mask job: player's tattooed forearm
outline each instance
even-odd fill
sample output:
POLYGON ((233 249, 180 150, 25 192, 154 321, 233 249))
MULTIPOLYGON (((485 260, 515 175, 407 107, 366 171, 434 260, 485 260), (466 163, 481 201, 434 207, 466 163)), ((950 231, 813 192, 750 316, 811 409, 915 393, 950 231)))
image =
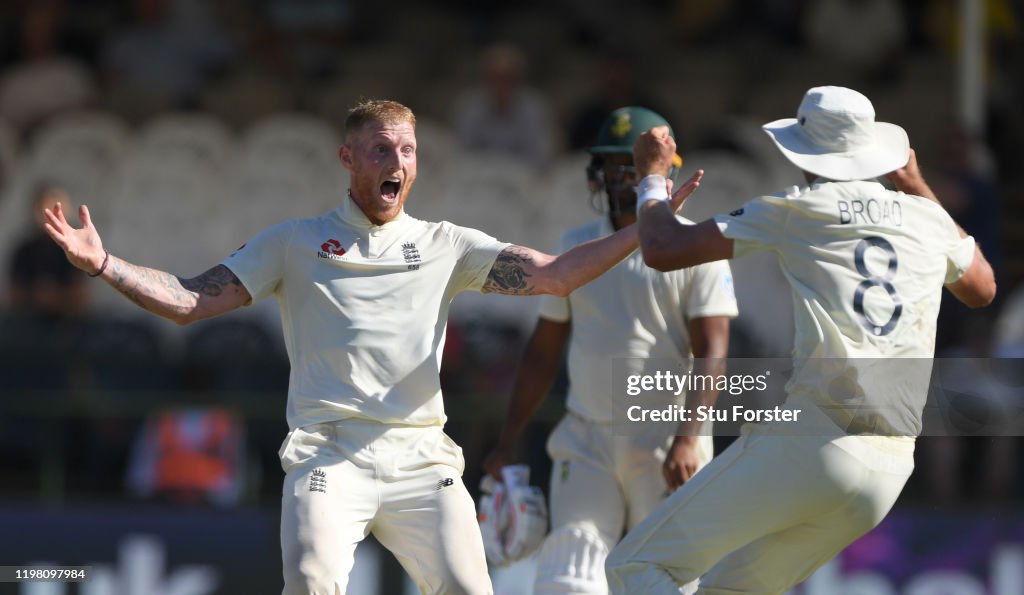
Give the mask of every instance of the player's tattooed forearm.
POLYGON ((187 308, 190 301, 194 301, 192 294, 184 289, 176 277, 166 272, 139 266, 118 259, 111 264, 112 274, 111 283, 114 288, 138 305, 148 310, 158 311, 146 303, 154 301, 161 303, 166 307, 176 310, 187 308))
POLYGON ((233 285, 237 287, 241 287, 241 282, 233 272, 224 265, 217 265, 199 276, 192 279, 182 279, 181 284, 185 289, 209 296, 220 296, 226 286, 233 285))
POLYGON ((510 246, 499 254, 482 288, 483 293, 495 293, 517 295, 525 295, 532 294, 534 288, 529 282, 530 275, 525 271, 525 266, 533 263, 533 259, 525 248, 517 246, 510 246))

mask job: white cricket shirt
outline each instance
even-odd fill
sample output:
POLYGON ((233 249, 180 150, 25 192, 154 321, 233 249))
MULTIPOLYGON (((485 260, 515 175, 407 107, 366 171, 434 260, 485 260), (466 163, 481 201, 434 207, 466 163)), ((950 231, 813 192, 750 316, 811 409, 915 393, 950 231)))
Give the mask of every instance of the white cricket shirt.
POLYGON ((395 219, 379 226, 370 222, 349 197, 340 208, 317 217, 288 221, 264 230, 224 261, 256 301, 273 294, 279 302, 285 342, 291 366, 286 417, 291 429, 310 424, 357 418, 402 425, 442 425, 446 421, 440 387, 439 371, 450 302, 462 290, 480 290, 498 254, 508 245, 483 233, 446 222, 426 222, 402 213, 395 219))
MULTIPOLYGON (((726 260, 675 271, 659 272, 646 266, 639 250, 602 275, 574 291, 567 297, 543 296, 540 316, 551 320, 572 323, 568 357, 569 389, 566 408, 589 421, 609 423, 613 421, 613 361, 617 358, 631 358, 624 362, 630 374, 654 373, 669 360, 676 363, 675 373, 689 369, 692 360, 687 322, 692 319, 715 316, 736 317, 737 307, 730 268, 726 260)), ((614 230, 607 218, 603 218, 570 230, 562 238, 560 248, 563 252, 579 244, 611 234, 614 230)))
POLYGON ((810 186, 793 187, 782 193, 753 199, 740 209, 714 218, 724 236, 734 240, 734 258, 762 249, 774 252, 792 288, 795 321, 794 374, 786 388, 791 400, 811 401, 823 409, 838 425, 851 433, 917 435, 921 428, 921 412, 926 400, 942 286, 960 278, 970 266, 974 255, 974 238, 961 238, 954 223, 944 209, 927 199, 888 190, 876 181, 835 182, 821 181, 810 186))

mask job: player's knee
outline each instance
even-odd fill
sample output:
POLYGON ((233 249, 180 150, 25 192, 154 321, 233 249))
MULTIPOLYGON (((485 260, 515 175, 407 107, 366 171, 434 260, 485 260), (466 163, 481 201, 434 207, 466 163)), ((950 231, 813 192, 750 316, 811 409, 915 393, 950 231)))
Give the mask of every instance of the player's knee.
POLYGON ((608 558, 605 565, 606 574, 612 595, 629 595, 640 593, 655 595, 673 595, 690 594, 695 592, 696 584, 682 587, 669 572, 653 563, 631 560, 620 557, 613 552, 608 558))
POLYGON ((446 585, 437 592, 447 595, 490 595, 494 592, 489 577, 485 572, 485 574, 476 576, 454 576, 450 581, 446 581, 446 585))
POLYGON ((330 579, 320 579, 313 577, 298 576, 289 578, 285 576, 285 585, 281 595, 344 595, 346 591, 346 585, 330 579))
POLYGON ((284 572, 284 588, 281 595, 344 595, 347 588, 347 576, 338 576, 337 572, 332 572, 328 565, 308 556, 292 565, 286 565, 284 572))
POLYGON ((492 595, 493 589, 486 563, 482 562, 479 566, 474 564, 450 565, 431 576, 421 576, 417 581, 417 587, 421 593, 435 595, 492 595))
POLYGON ((609 544, 593 527, 582 525, 569 525, 555 530, 546 538, 539 555, 534 592, 540 594, 574 594, 601 595, 608 593, 608 585, 604 571, 604 562, 608 554, 609 544))

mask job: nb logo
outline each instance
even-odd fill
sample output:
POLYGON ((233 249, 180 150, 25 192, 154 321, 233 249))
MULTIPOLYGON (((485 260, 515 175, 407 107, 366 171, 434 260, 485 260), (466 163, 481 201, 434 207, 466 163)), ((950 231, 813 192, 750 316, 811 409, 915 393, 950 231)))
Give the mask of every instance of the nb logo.
POLYGON ((743 215, 744 214, 744 210, 745 209, 741 208, 730 212, 729 215, 734 217, 743 215))
POLYGON ((434 491, 438 491, 446 487, 448 487, 454 484, 454 480, 451 478, 445 478, 438 481, 435 487, 434 491))

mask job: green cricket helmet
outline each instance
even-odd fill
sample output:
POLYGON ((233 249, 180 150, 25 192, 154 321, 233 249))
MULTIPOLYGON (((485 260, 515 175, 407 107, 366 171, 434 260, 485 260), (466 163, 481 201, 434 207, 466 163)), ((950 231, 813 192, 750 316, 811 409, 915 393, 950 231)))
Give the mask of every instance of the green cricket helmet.
MULTIPOLYGON (((665 119, 653 111, 642 107, 630 106, 614 110, 604 122, 600 128, 594 145, 587 149, 590 154, 597 156, 608 154, 615 154, 632 153, 634 144, 640 134, 658 126, 669 126, 669 135, 675 138, 674 130, 665 119)), ((681 167, 683 162, 682 157, 676 154, 673 159, 673 166, 677 168, 681 167)))

